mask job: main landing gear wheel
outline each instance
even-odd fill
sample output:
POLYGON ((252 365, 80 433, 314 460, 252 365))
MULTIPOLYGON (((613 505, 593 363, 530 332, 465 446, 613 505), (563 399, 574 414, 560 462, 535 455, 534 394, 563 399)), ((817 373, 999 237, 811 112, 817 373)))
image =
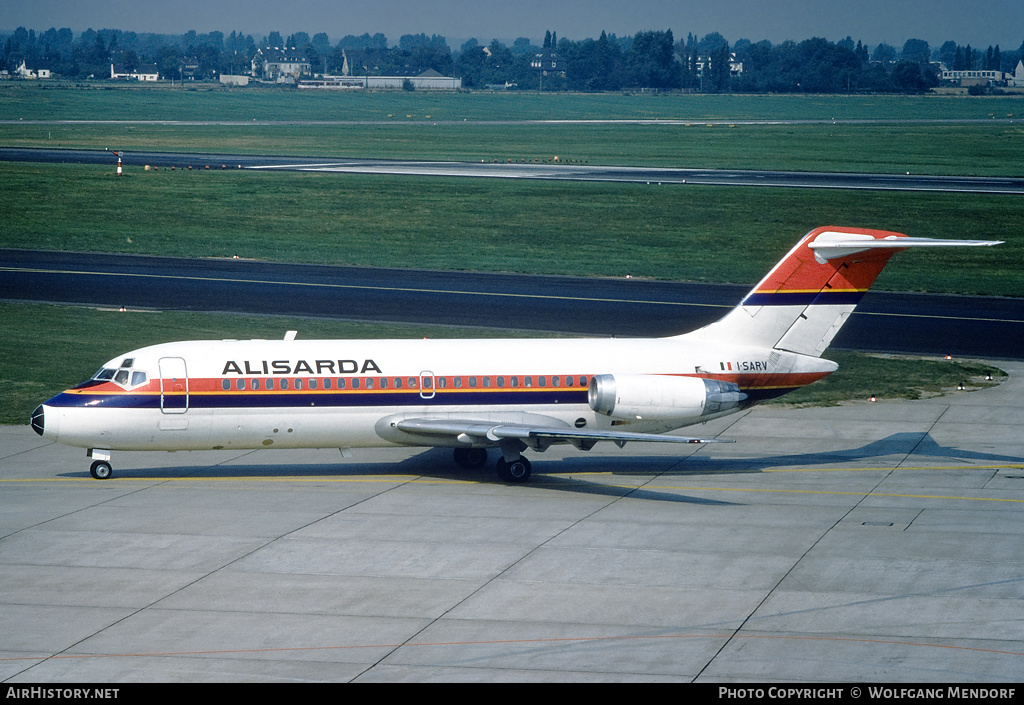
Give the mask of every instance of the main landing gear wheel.
POLYGON ((101 460, 97 460, 91 464, 90 471, 92 477, 99 480, 108 479, 112 476, 112 467, 108 462, 101 460))
POLYGON ((454 451, 454 458, 457 465, 462 468, 467 469, 479 469, 485 466, 487 462, 487 450, 484 448, 456 448, 454 451))
POLYGON ((507 461, 503 458, 499 459, 496 464, 496 468, 499 478, 507 482, 520 483, 528 481, 531 474, 531 463, 525 458, 521 457, 513 461, 507 461))

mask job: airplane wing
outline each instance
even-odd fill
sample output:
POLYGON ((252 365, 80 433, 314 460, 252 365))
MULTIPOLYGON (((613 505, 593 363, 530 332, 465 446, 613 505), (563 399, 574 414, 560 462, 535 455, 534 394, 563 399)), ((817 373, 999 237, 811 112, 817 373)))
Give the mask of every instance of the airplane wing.
POLYGON ((556 442, 566 442, 585 450, 590 448, 598 441, 612 441, 621 448, 628 441, 683 443, 731 443, 735 441, 710 438, 683 437, 658 434, 579 429, 564 427, 488 421, 426 418, 412 418, 398 421, 395 426, 400 430, 414 435, 450 437, 454 439, 477 444, 496 444, 505 439, 518 439, 534 449, 541 450, 556 442))

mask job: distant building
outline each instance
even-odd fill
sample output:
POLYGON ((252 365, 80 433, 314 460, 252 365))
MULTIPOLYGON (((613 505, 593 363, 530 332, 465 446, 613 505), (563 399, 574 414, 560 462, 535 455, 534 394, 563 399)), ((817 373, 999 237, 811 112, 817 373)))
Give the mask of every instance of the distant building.
POLYGON ((281 82, 297 81, 303 77, 311 75, 311 65, 306 55, 301 51, 295 48, 264 47, 258 50, 252 60, 252 71, 254 75, 261 76, 266 80, 281 82))
POLYGON ((941 73, 941 80, 954 83, 960 86, 985 85, 989 85, 1006 81, 1008 76, 1012 76, 1015 74, 1007 74, 1001 71, 995 70, 943 70, 941 73))
POLYGON ((159 80, 159 70, 156 64, 142 64, 136 70, 137 80, 147 82, 155 82, 159 80))
MULTIPOLYGON (((729 58, 730 72, 730 76, 735 77, 741 76, 743 72, 743 63, 736 61, 736 53, 730 53, 729 58)), ((703 78, 705 68, 710 66, 711 60, 711 56, 698 56, 695 68, 698 77, 703 78)))
POLYGON ((154 64, 144 64, 139 66, 135 69, 130 71, 121 64, 111 64, 111 79, 116 79, 135 80, 143 82, 155 82, 159 80, 159 68, 154 64))
POLYGON ((412 84, 413 88, 417 90, 457 90, 462 88, 462 78, 446 77, 431 69, 417 76, 337 76, 325 75, 315 79, 299 81, 298 87, 302 89, 333 89, 337 90, 352 89, 402 89, 405 81, 412 84))
POLYGON ((182 57, 179 66, 182 80, 196 80, 199 72, 199 62, 197 57, 193 56, 182 57))
POLYGON ((1018 62, 1014 73, 1010 74, 1009 73, 1005 74, 1008 87, 1024 87, 1024 60, 1018 62))
POLYGON ((336 90, 357 89, 361 90, 367 87, 367 77, 361 77, 341 76, 329 75, 323 75, 313 79, 306 79, 298 82, 298 88, 303 89, 325 89, 336 90))
POLYGON ((52 77, 51 69, 48 64, 42 63, 33 63, 32 68, 28 67, 25 60, 22 60, 15 73, 22 78, 31 79, 47 79, 52 77))
POLYGON ((535 55, 531 63, 532 68, 539 71, 544 76, 556 76, 565 77, 566 73, 565 62, 557 53, 547 50, 535 55))

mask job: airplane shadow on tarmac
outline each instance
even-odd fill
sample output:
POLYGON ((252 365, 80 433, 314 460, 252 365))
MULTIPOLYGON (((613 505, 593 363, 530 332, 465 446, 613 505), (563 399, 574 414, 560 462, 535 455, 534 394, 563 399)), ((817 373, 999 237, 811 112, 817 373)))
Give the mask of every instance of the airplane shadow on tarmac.
MULTIPOLYGON (((541 454, 532 454, 534 469, 532 481, 522 487, 644 499, 705 504, 735 504, 628 486, 619 486, 602 481, 602 476, 629 476, 650 475, 673 476, 759 473, 778 468, 828 467, 853 461, 876 459, 892 455, 927 458, 947 458, 951 461, 1024 464, 1023 457, 973 451, 940 445, 928 433, 897 433, 857 448, 785 455, 717 458, 711 455, 634 455, 589 457, 583 454, 548 460, 541 454)), ((393 476, 396 481, 413 476, 433 479, 503 484, 489 467, 478 470, 464 470, 455 466, 448 448, 431 448, 396 462, 379 462, 247 464, 244 457, 234 457, 222 464, 133 468, 117 471, 117 477, 138 480, 195 479, 256 479, 265 478, 307 480, 321 478, 326 481, 359 476, 373 476, 383 480, 393 476)), ((88 476, 84 468, 82 473, 63 473, 63 477, 88 476)), ((498 453, 491 451, 492 461, 498 453)))
POLYGON ((839 463, 876 459, 888 456, 905 456, 903 463, 911 462, 918 457, 922 459, 947 458, 952 461, 998 463, 1024 463, 1024 457, 981 452, 940 445, 929 433, 901 432, 856 448, 830 451, 741 458, 716 458, 708 456, 693 456, 679 467, 679 471, 703 474, 758 472, 779 468, 803 468, 817 466, 827 467, 839 463))

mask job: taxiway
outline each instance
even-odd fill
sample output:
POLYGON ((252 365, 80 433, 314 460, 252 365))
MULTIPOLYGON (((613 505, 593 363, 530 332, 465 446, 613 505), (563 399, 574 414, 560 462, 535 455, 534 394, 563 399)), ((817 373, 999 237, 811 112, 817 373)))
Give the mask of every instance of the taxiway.
MULTIPOLYGON (((500 327, 604 336, 665 336, 684 333, 718 319, 745 296, 748 286, 617 278, 592 278, 347 267, 225 259, 187 259, 129 255, 0 249, 0 299, 39 301, 145 309, 216 311, 496 328, 500 327)), ((956 296, 869 291, 832 345, 868 351, 1016 358, 1024 356, 1024 300, 1001 297, 956 296)))
MULTIPOLYGON (((1004 177, 936 176, 912 174, 880 174, 688 168, 624 167, 549 161, 531 162, 513 160, 470 162, 450 162, 347 158, 341 159, 283 156, 138 151, 119 152, 124 166, 133 168, 222 169, 278 170, 444 177, 494 178, 587 181, 605 181, 656 184, 848 189, 1005 194, 1024 194, 1024 178, 1004 177)), ((21 148, 0 147, 0 161, 101 164, 116 165, 117 157, 109 150, 21 148)))

